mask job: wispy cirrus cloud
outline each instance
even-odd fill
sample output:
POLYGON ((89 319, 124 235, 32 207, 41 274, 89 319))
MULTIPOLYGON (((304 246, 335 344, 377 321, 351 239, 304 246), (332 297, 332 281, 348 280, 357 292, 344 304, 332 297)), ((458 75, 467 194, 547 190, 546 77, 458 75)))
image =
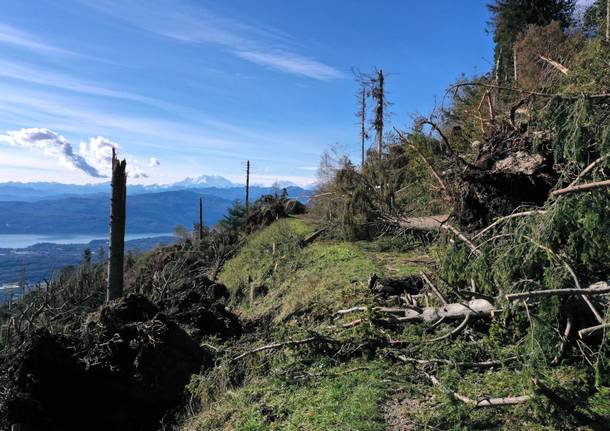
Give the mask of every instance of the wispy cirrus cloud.
POLYGON ((234 19, 220 15, 200 6, 196 7, 177 1, 157 1, 153 3, 137 0, 127 1, 105 0, 82 0, 83 3, 121 19, 125 20, 152 33, 181 42, 200 44, 212 44, 222 47, 237 57, 252 63, 287 73, 324 81, 335 79, 344 78, 345 74, 339 70, 314 58, 299 53, 293 48, 294 44, 290 37, 276 30, 244 23, 234 19))
POLYGON ((338 79, 344 77, 343 73, 332 67, 312 59, 289 52, 280 50, 270 51, 265 52, 256 50, 248 51, 236 51, 235 53, 238 57, 269 68, 304 76, 311 78, 322 80, 338 79))
POLYGON ((4 23, 0 23, 0 44, 14 46, 39 53, 54 55, 65 55, 70 56, 79 55, 71 51, 54 46, 42 41, 34 35, 10 25, 4 23))
POLYGON ((156 105, 161 103, 150 98, 136 94, 124 91, 112 89, 95 83, 91 83, 62 73, 55 72, 51 70, 44 70, 32 65, 5 60, 0 60, 0 76, 12 79, 49 87, 53 87, 65 90, 97 96, 102 96, 156 105))

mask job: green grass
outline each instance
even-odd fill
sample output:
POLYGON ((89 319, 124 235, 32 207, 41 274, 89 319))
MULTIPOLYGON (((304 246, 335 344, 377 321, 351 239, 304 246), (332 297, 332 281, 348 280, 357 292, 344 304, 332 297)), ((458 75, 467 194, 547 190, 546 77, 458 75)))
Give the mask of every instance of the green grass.
POLYGON ((301 312, 313 318, 322 316, 339 307, 353 304, 366 298, 368 276, 373 272, 380 272, 379 268, 358 246, 351 243, 318 241, 305 248, 298 247, 298 241, 314 229, 296 219, 290 219, 277 222, 252 237, 237 256, 226 264, 220 276, 220 281, 227 285, 237 304, 237 310, 242 318, 253 319, 270 316, 277 322, 284 321, 301 312))
POLYGON ((381 361, 367 361, 357 360, 339 365, 328 364, 328 360, 322 360, 310 366, 303 374, 294 376, 290 379, 280 377, 256 378, 236 390, 227 392, 207 409, 191 420, 183 429, 189 431, 199 430, 280 431, 353 431, 380 431, 386 428, 380 408, 386 397, 387 387, 383 377, 387 374, 387 366, 381 361))

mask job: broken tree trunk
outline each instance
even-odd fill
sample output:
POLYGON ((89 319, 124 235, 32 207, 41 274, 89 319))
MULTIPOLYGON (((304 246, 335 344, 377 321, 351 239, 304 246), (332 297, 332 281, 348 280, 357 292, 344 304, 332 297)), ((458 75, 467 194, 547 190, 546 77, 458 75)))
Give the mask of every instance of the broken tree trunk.
POLYGON ((560 72, 565 75, 568 75, 569 71, 569 69, 558 62, 544 56, 540 55, 539 54, 539 58, 552 66, 560 72))
POLYGON ((116 156, 115 151, 113 147, 112 160, 112 180, 111 185, 112 189, 110 217, 110 231, 107 292, 107 302, 122 297, 123 291, 123 276, 124 244, 126 213, 126 160, 120 161, 116 156))
POLYGON ((449 219, 449 214, 442 214, 444 215, 439 215, 416 217, 389 217, 385 220, 400 227, 407 230, 420 231, 440 231, 443 224, 449 219))
MULTIPOLYGON (((373 311, 382 313, 403 314, 399 316, 391 316, 387 319, 387 323, 418 322, 431 322, 436 321, 442 318, 446 321, 461 320, 468 316, 471 318, 489 316, 495 311, 494 305, 486 299, 474 299, 460 303, 451 303, 438 307, 413 307, 413 306, 401 308, 374 307, 373 311)), ((343 315, 355 312, 361 312, 368 309, 364 306, 359 306, 348 309, 336 311, 335 315, 343 315)))

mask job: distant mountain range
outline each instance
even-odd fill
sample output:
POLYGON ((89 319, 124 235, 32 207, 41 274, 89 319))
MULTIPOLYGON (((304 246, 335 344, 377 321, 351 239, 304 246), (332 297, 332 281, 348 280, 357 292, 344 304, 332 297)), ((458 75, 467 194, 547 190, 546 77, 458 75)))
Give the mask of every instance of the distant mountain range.
MULTIPOLYGON (((74 185, 55 183, 0 183, 0 196, 5 198, 0 200, 0 234, 91 234, 104 233, 108 231, 109 196, 110 186, 106 184, 86 185, 74 185)), ((181 185, 159 186, 128 186, 130 194, 127 200, 127 233, 171 232, 176 225, 180 225, 191 228, 198 219, 198 207, 199 197, 204 199, 204 220, 207 226, 215 225, 226 213, 236 200, 244 201, 244 186, 219 187, 225 180, 199 177, 181 185), (217 186, 193 188, 198 185, 197 181, 206 181, 217 186)), ((287 187, 289 196, 306 202, 312 192, 298 187, 287 187)), ((252 199, 278 190, 271 187, 253 186, 250 191, 252 199)))
MULTIPOLYGON (((14 182, 0 183, 0 201, 33 201, 59 197, 68 197, 109 193, 109 182, 79 185, 54 182, 32 182, 28 183, 14 182)), ((222 176, 203 175, 196 177, 190 177, 175 183, 160 185, 150 185, 128 184, 128 194, 137 194, 190 189, 215 189, 214 195, 224 197, 220 195, 221 190, 243 190, 245 185, 232 182, 222 176)), ((278 181, 277 188, 297 188, 303 190, 308 190, 288 181, 278 181)), ((274 188, 253 183, 253 189, 271 190, 274 188)))

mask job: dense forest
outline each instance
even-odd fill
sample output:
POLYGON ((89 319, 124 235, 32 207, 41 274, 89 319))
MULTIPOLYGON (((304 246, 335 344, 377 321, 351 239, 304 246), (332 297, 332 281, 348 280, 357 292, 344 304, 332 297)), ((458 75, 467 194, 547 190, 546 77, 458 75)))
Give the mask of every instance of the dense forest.
POLYGON ((494 68, 481 76, 462 77, 450 85, 436 110, 401 128, 388 127, 389 97, 384 69, 355 73, 356 115, 360 123, 357 161, 333 148, 321 155, 317 189, 306 206, 279 191, 232 207, 220 222, 209 229, 201 223, 182 233, 181 241, 120 262, 121 289, 109 279, 117 276, 115 263, 87 259, 1 308, 0 428, 27 430, 421 430, 608 430, 610 413, 610 3, 598 0, 577 14, 574 0, 497 0, 489 6, 495 51, 494 68))

